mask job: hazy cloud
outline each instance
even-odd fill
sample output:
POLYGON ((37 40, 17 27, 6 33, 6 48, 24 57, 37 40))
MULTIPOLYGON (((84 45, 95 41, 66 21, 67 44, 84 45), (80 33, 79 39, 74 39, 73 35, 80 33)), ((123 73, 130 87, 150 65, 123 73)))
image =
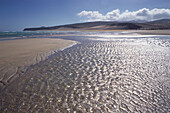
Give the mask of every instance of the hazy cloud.
POLYGON ((136 11, 129 11, 127 10, 121 13, 119 9, 116 9, 110 12, 108 12, 104 15, 97 11, 85 11, 85 10, 77 14, 78 16, 82 17, 87 21, 100 21, 104 20, 113 21, 122 21, 139 20, 153 20, 165 18, 170 18, 170 9, 158 9, 156 8, 151 10, 146 8, 141 8, 143 9, 140 9, 136 11))

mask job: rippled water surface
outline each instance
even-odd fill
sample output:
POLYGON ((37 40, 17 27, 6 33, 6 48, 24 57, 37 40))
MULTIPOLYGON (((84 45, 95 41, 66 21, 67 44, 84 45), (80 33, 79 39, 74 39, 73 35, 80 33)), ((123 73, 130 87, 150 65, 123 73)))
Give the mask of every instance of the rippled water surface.
POLYGON ((122 39, 118 38, 114 39, 91 38, 91 39, 75 37, 63 37, 67 39, 73 39, 80 42, 80 43, 72 47, 59 52, 52 56, 47 60, 40 63, 30 68, 24 77, 24 79, 16 81, 15 85, 9 86, 0 96, 0 111, 13 113, 16 112, 37 112, 41 113, 46 112, 50 113, 61 112, 80 112, 109 113, 137 112, 135 113, 154 112, 165 113, 170 112, 170 43, 169 38, 144 38, 122 39))

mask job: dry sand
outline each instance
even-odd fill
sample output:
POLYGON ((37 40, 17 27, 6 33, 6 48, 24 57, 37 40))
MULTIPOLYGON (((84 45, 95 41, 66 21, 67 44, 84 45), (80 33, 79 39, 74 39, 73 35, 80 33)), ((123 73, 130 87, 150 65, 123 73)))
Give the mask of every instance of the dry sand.
MULTIPOLYGON (((120 30, 122 29, 118 30, 104 30, 100 29, 102 30, 98 29, 94 30, 96 29, 92 30, 94 29, 89 30, 91 29, 58 29, 56 30, 48 30, 51 31, 81 31, 96 32, 128 32, 137 33, 143 35, 170 35, 170 30, 128 30, 124 29, 126 30, 120 30)), ((61 34, 57 36, 75 36, 75 34, 65 34, 61 35, 61 34)))
POLYGON ((170 35, 170 30, 83 30, 86 31, 94 31, 98 32, 96 31, 101 32, 124 32, 137 33, 143 35, 170 35))
POLYGON ((41 61, 41 60, 45 60, 48 56, 52 54, 56 51, 64 48, 71 45, 76 44, 76 42, 74 41, 60 39, 44 38, 39 38, 35 39, 20 39, 16 40, 0 41, 0 90, 3 86, 4 87, 14 80, 15 79, 23 74, 26 70, 28 66, 32 65, 41 61))
POLYGON ((170 35, 170 30, 135 30, 133 31, 133 30, 129 32, 132 32, 137 33, 143 35, 170 35))

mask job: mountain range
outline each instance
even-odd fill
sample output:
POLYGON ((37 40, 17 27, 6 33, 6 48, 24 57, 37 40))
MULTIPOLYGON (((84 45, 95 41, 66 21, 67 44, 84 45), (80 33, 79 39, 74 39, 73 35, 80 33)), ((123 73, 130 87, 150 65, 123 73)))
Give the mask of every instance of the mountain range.
POLYGON ((111 21, 99 21, 91 22, 79 23, 63 25, 47 27, 43 27, 29 28, 25 28, 24 31, 33 31, 50 30, 165 30, 170 29, 170 19, 159 19, 161 20, 149 21, 150 22, 142 21, 129 21, 125 22, 111 21))

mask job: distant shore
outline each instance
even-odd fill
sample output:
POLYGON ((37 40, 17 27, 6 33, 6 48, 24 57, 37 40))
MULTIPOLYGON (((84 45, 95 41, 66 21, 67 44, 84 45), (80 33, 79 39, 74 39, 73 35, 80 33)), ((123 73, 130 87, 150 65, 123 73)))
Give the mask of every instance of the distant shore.
POLYGON ((129 32, 132 32, 137 33, 143 35, 170 35, 170 30, 135 30, 133 31, 133 30, 129 32))
POLYGON ((24 31, 45 31, 43 30, 50 31, 88 31, 92 32, 93 31, 108 32, 106 31, 110 32, 132 31, 136 32, 140 34, 155 35, 170 35, 170 19, 157 19, 159 20, 149 21, 142 22, 124 21, 96 21, 80 23, 67 24, 63 25, 54 26, 50 26, 44 27, 46 26, 40 27, 25 28, 24 31))
POLYGON ((81 30, 84 31, 90 31, 103 32, 125 32, 136 33, 142 35, 170 35, 170 30, 81 30))
MULTIPOLYGON (((96 30, 94 31, 107 32, 123 32, 136 33, 142 35, 170 35, 170 30, 96 30)), ((87 31, 89 30, 84 30, 87 31)), ((90 29, 89 31, 91 31, 90 29)))
POLYGON ((54 53, 59 50, 63 49, 68 46, 76 44, 76 42, 75 41, 59 39, 45 38, 38 38, 34 39, 20 39, 16 40, 0 41, 0 89, 4 88, 6 86, 18 77, 22 75, 26 70, 28 66, 35 64, 43 60, 44 60, 50 55, 54 53))
MULTIPOLYGON (((80 29, 59 29, 61 30, 57 29, 59 30, 37 30, 40 31, 80 31, 95 32, 123 32, 136 33, 142 35, 170 35, 170 30, 94 30, 80 29)), ((57 36, 75 36, 75 34, 61 34, 59 35, 54 35, 57 36)))

